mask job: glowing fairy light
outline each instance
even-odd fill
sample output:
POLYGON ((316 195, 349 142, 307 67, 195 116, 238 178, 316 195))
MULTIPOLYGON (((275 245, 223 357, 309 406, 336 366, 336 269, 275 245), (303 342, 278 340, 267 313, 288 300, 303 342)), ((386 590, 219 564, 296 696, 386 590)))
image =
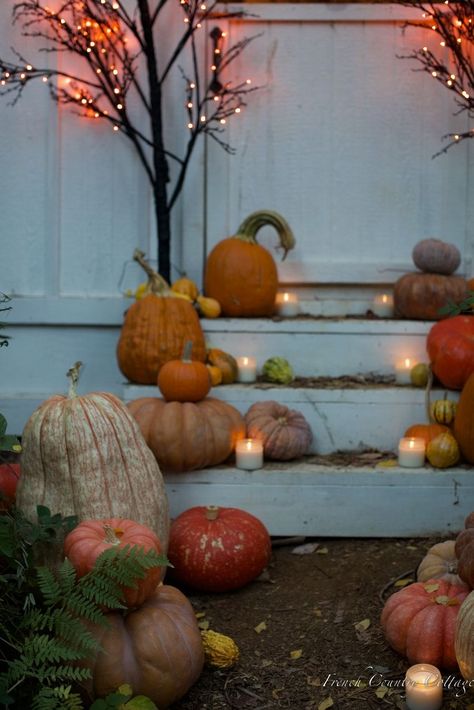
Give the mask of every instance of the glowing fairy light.
POLYGON ((119 127, 116 125, 114 125, 113 128, 113 130, 117 132, 118 130, 119 132, 119 127))
POLYGON ((466 91, 464 90, 461 92, 463 97, 467 99, 471 98, 470 97, 470 94, 466 91))
POLYGON ((26 67, 27 72, 28 71, 31 71, 33 69, 32 65, 28 64, 26 67))
POLYGON ((187 125, 188 129, 193 129, 194 126, 193 123, 189 122, 187 125))

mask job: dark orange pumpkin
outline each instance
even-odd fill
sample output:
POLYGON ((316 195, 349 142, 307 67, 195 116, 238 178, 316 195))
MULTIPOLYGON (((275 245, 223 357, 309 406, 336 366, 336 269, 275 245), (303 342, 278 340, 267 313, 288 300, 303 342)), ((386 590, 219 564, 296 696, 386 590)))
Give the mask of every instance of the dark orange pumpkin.
POLYGON ((278 274, 274 258, 267 249, 257 243, 256 234, 261 227, 269 224, 277 230, 284 253, 283 258, 294 245, 294 236, 288 224, 279 214, 269 211, 254 212, 242 222, 236 235, 223 240, 216 245, 207 258, 204 286, 206 296, 216 299, 221 306, 223 316, 246 317, 271 316, 274 311, 278 282, 278 274))
POLYGON ((459 315, 441 321, 432 326, 427 338, 427 350, 433 372, 442 384, 449 389, 461 390, 471 374, 474 373, 474 317, 470 315, 459 315))
POLYGON ((189 340, 193 341, 193 359, 204 362, 206 358, 205 340, 198 315, 189 300, 173 293, 161 276, 152 270, 144 259, 144 255, 137 250, 133 257, 144 268, 149 278, 149 293, 132 304, 126 313, 117 348, 117 356, 119 368, 129 381, 140 384, 156 384, 159 370, 167 361, 177 359, 181 356, 185 342, 189 340))
POLYGON ((449 303, 460 303, 466 296, 467 290, 467 283, 465 279, 459 276, 448 276, 439 274, 423 273, 408 273, 401 277, 394 285, 394 304, 396 313, 405 318, 424 320, 438 320, 443 317, 440 313, 441 309, 449 303))
POLYGON ((166 401, 189 402, 196 402, 204 399, 209 392, 211 387, 211 378, 207 366, 201 362, 191 360, 192 349, 193 345, 191 341, 188 341, 185 346, 181 360, 171 360, 164 364, 160 370, 158 376, 157 384, 166 401))
POLYGON ((404 437, 415 437, 424 439, 426 445, 428 445, 433 439, 441 434, 451 431, 447 426, 435 423, 429 424, 415 424, 410 426, 405 432, 404 437))
POLYGON ((470 512, 465 521, 465 528, 458 535, 455 542, 455 553, 458 560, 458 573, 461 579, 472 588, 474 587, 474 513, 470 512))
POLYGON ((457 441, 463 456, 469 463, 474 464, 474 373, 471 374, 463 388, 457 407, 453 429, 454 435, 457 441))

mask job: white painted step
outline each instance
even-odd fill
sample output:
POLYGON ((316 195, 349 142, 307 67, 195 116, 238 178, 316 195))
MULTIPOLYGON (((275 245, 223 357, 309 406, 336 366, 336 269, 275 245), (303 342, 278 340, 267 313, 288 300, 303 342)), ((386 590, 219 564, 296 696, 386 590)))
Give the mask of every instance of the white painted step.
POLYGON ((299 317, 280 319, 202 319, 202 325, 209 345, 231 353, 235 357, 243 355, 256 357, 260 369, 266 359, 273 356, 282 356, 289 360, 296 375, 304 377, 353 375, 364 373, 393 374, 395 363, 410 358, 416 362, 427 361, 426 346, 426 336, 432 326, 433 322, 389 319, 339 318, 323 318, 299 317))
POLYGON ((463 528, 465 516, 472 511, 474 496, 474 468, 453 468, 440 471, 427 466, 421 469, 329 467, 307 463, 303 460, 290 466, 286 464, 267 464, 259 471, 247 472, 227 466, 165 477, 172 518, 188 508, 198 505, 213 505, 241 508, 259 517, 273 536, 302 535, 320 537, 418 537, 452 535, 463 528))
MULTIPOLYGON (((312 453, 325 454, 337 451, 358 451, 370 449, 395 452, 400 437, 411 424, 426 422, 423 390, 408 386, 349 388, 330 389, 298 388, 279 386, 256 385, 226 385, 213 388, 210 395, 232 404, 244 415, 253 402, 275 400, 303 413, 311 427, 313 434, 312 453)), ((122 396, 127 401, 146 396, 159 397, 160 393, 157 387, 126 385, 122 396)), ((432 393, 432 399, 444 397, 444 390, 435 389, 432 393)), ((458 397, 458 393, 450 392, 449 397, 455 401, 458 397)))

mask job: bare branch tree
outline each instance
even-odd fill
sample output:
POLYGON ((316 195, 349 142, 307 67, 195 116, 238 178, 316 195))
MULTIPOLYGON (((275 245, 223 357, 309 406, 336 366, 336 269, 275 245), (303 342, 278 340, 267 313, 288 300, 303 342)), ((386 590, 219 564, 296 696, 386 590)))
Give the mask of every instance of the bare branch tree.
POLYGON ((152 187, 157 233, 159 270, 165 279, 170 280, 171 211, 183 187, 193 150, 199 136, 205 134, 213 138, 228 152, 232 152, 231 146, 222 137, 226 120, 245 106, 247 95, 259 87, 252 87, 249 80, 242 82, 225 81, 223 73, 254 37, 245 39, 225 49, 224 44, 225 35, 217 25, 211 31, 213 54, 210 76, 204 79, 195 34, 203 29, 205 22, 244 17, 244 12, 216 12, 217 1, 195 0, 180 0, 179 5, 183 14, 183 29, 168 57, 158 62, 157 39, 160 31, 168 32, 166 25, 159 27, 160 14, 166 4, 177 0, 63 0, 59 9, 52 10, 44 0, 25 0, 14 5, 12 22, 21 24, 23 36, 42 43, 40 51, 50 53, 64 53, 78 58, 79 72, 37 66, 13 48, 14 61, 0 60, 0 95, 9 95, 15 104, 30 81, 39 80, 47 83, 53 100, 69 107, 87 118, 106 121, 130 140, 152 187), (185 87, 187 118, 187 143, 182 156, 167 150, 164 140, 163 111, 163 93, 165 81, 185 51, 190 54, 190 74, 181 69, 185 87), (147 125, 143 126, 133 118, 132 101, 138 102, 147 114, 147 125), (177 166, 172 180, 170 171, 170 160, 177 166))
MULTIPOLYGON (((457 107, 456 114, 467 112, 469 119, 474 118, 474 0, 464 0, 464 2, 450 2, 446 0, 443 4, 405 0, 399 0, 399 4, 420 10, 420 21, 407 22, 407 26, 424 27, 435 33, 439 39, 439 49, 432 49, 427 46, 422 47, 403 57, 417 60, 421 67, 418 71, 425 71, 453 94, 454 101, 457 107)), ((465 139, 474 137, 474 128, 460 133, 448 133, 442 138, 449 141, 436 155, 446 152, 449 148, 465 139)))

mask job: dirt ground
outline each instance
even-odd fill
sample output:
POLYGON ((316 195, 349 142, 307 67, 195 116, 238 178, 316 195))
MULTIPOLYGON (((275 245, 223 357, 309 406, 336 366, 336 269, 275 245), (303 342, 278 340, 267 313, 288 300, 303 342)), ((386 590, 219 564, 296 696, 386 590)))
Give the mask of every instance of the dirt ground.
MULTIPOLYGON (((429 547, 440 540, 323 539, 287 540, 283 546, 277 538, 270 567, 261 579, 234 593, 197 595, 183 588, 200 616, 200 623, 214 630, 231 636, 239 646, 240 658, 237 665, 227 670, 205 669, 200 679, 183 700, 173 706, 173 710, 222 710, 232 708, 263 710, 286 708, 294 710, 370 710, 374 708, 405 708, 401 683, 409 663, 391 650, 385 642, 379 623, 383 602, 396 590, 395 579, 414 578, 416 568, 429 547), (310 554, 294 554, 293 549, 309 542, 319 544, 310 554)), ((474 710, 474 689, 465 691, 461 677, 444 673, 443 710, 474 710)))

